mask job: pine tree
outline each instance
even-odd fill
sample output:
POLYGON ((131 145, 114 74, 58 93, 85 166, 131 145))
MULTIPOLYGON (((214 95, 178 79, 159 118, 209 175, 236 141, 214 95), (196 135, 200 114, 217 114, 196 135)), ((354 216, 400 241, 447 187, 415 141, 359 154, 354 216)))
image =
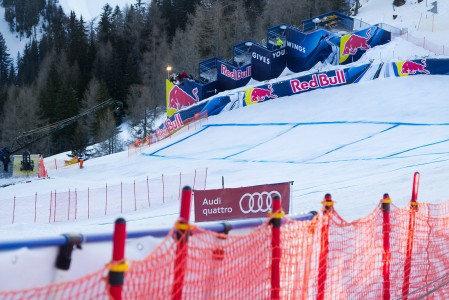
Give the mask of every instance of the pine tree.
POLYGON ((0 90, 2 90, 6 85, 9 81, 9 68, 12 61, 8 52, 8 51, 5 40, 2 34, 0 32, 0 90))

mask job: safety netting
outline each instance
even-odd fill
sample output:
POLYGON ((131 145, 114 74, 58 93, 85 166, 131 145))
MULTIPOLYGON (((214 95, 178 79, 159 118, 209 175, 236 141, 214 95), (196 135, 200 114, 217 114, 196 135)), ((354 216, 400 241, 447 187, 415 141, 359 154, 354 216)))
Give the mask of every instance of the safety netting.
MULTIPOLYGON (((299 221, 284 218, 281 228, 281 255, 279 276, 280 280, 279 299, 445 299, 449 292, 449 201, 441 204, 418 203, 409 207, 399 208, 390 203, 387 210, 381 202, 370 215, 353 222, 346 222, 331 206, 324 209, 311 220, 299 221)), ((122 299, 272 299, 273 274, 272 265, 272 224, 268 219, 265 224, 251 229, 249 233, 233 234, 218 233, 193 226, 185 226, 183 231, 176 226, 149 256, 143 260, 129 261, 129 269, 125 271, 122 299)), ((105 299, 109 297, 107 277, 108 266, 102 270, 74 281, 23 291, 0 292, 0 299, 105 299)))

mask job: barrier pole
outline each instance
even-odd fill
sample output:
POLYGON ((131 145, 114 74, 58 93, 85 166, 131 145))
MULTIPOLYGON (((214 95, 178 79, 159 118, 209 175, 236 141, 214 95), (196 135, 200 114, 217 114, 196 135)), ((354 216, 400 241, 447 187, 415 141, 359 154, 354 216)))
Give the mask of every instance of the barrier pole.
POLYGON ((115 225, 113 237, 113 246, 112 261, 109 265, 108 281, 109 285, 109 292, 112 299, 117 300, 122 300, 122 292, 124 281, 124 274, 128 269, 128 265, 125 259, 125 252, 126 230, 126 221, 122 218, 120 218, 115 221, 115 225))
POLYGON ((191 187, 185 186, 182 191, 181 205, 180 212, 180 216, 176 224, 175 239, 177 243, 176 254, 174 269, 174 277, 172 291, 172 300, 181 300, 185 273, 187 261, 187 244, 189 232, 189 225, 190 211, 192 191, 191 187))
POLYGON ((317 300, 324 300, 325 290, 325 283, 327 275, 327 258, 329 250, 329 220, 331 215, 333 211, 333 202, 331 194, 327 193, 324 198, 323 202, 323 218, 321 232, 321 241, 319 261, 318 280, 318 287, 317 300))
POLYGON ((415 219, 415 215, 418 209, 417 205, 417 199, 419 183, 420 174, 417 172, 415 172, 414 176, 412 192, 412 196, 410 204, 409 217, 409 222, 408 235, 406 247, 406 254, 404 266, 404 278, 402 288, 402 299, 408 299, 409 290, 410 284, 411 264, 412 260, 412 253, 414 237, 415 219))
POLYGON ((273 196, 272 209, 270 224, 272 225, 272 240, 271 279, 271 300, 280 299, 280 264, 282 251, 281 246, 281 220, 284 215, 281 205, 281 199, 279 193, 273 196))
POLYGON ((383 221, 383 225, 382 229, 383 235, 383 296, 382 300, 390 300, 390 263, 391 259, 390 244, 390 234, 391 230, 390 219, 390 212, 391 200, 388 193, 385 193, 383 196, 381 210, 382 208, 383 221))

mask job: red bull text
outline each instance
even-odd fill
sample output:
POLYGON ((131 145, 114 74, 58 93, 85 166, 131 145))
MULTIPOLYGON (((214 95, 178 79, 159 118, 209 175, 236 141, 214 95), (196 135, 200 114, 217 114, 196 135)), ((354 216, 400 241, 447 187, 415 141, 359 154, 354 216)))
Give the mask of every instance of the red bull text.
POLYGON ((312 79, 309 81, 301 81, 297 79, 291 80, 290 79, 290 83, 293 93, 296 93, 313 89, 339 85, 346 83, 345 74, 343 70, 335 70, 335 76, 329 76, 325 73, 312 75, 312 79))
POLYGON ((371 28, 366 31, 367 37, 365 37, 354 34, 351 35, 344 45, 342 55, 354 55, 359 49, 362 50, 367 50, 371 48, 368 44, 368 40, 372 37, 370 35, 371 31, 371 28))
POLYGON ((273 89, 271 83, 269 86, 268 84, 268 89, 258 88, 254 88, 251 93, 251 102, 258 102, 263 101, 269 99, 277 98, 277 95, 273 94, 273 89))
POLYGON ((162 128, 157 128, 156 131, 156 135, 158 139, 159 140, 163 139, 168 136, 174 131, 184 126, 183 122, 179 113, 174 115, 174 120, 167 119, 164 123, 164 127, 162 128))
POLYGON ((246 78, 251 76, 251 66, 247 66, 245 70, 246 71, 238 70, 232 70, 232 71, 227 68, 226 65, 222 64, 221 67, 221 74, 232 79, 236 81, 241 79, 246 78))
POLYGON ((430 72, 425 68, 427 67, 425 58, 421 61, 422 63, 423 64, 416 63, 418 62, 409 61, 405 61, 402 66, 401 71, 402 74, 406 74, 413 75, 419 73, 426 74, 430 74, 430 72))

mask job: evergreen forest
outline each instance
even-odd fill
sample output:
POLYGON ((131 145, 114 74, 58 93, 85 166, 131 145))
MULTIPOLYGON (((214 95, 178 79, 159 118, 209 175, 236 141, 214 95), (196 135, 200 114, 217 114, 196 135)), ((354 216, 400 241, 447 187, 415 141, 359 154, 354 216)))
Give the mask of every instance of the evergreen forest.
POLYGON ((124 7, 104 5, 100 16, 92 20, 87 20, 73 12, 64 12, 56 0, 3 0, 1 4, 5 12, 4 17, 9 25, 9 29, 29 41, 20 53, 10 53, 4 38, 0 32, 0 149, 12 145, 16 138, 23 133, 76 116, 110 98, 118 100, 115 105, 97 111, 29 145, 29 151, 47 156, 66 151, 84 151, 88 145, 102 143, 95 155, 104 155, 123 150, 123 141, 118 140, 119 126, 124 120, 132 124, 132 137, 141 138, 149 134, 157 115, 165 111, 165 80, 167 76, 166 66, 171 65, 175 72, 185 71, 195 77, 198 73, 198 62, 216 56, 228 59, 232 58, 232 45, 248 39, 256 40, 263 44, 269 27, 283 23, 300 27, 303 20, 333 10, 348 13, 347 0, 138 0, 124 7))

